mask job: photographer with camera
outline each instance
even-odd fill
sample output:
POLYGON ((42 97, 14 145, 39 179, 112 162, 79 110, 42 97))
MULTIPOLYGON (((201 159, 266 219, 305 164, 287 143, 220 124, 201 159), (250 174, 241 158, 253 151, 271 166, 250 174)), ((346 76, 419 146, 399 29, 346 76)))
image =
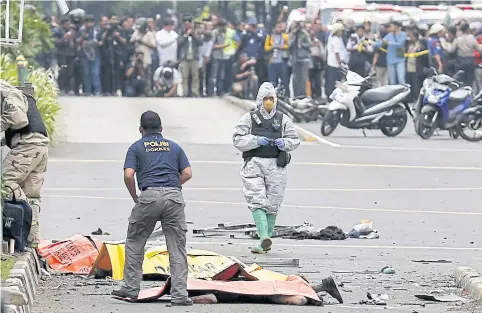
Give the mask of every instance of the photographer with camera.
POLYGON ((76 48, 75 31, 71 27, 69 17, 65 16, 60 19, 60 27, 54 31, 55 44, 57 51, 57 57, 59 69, 58 80, 58 85, 61 93, 72 95, 74 94, 74 75, 76 52, 76 48))
POLYGON ((100 43, 102 56, 101 61, 104 65, 105 72, 103 73, 105 76, 103 89, 106 94, 115 96, 120 87, 120 79, 122 79, 118 72, 121 63, 120 54, 122 48, 121 44, 126 40, 121 37, 119 23, 117 15, 113 14, 109 14, 109 20, 106 24, 101 37, 100 43))
POLYGON ((309 73, 312 43, 310 34, 303 28, 300 21, 296 21, 289 35, 289 51, 291 56, 293 72, 293 89, 294 97, 303 96, 307 96, 306 85, 309 73))
POLYGON ((94 28, 94 17, 91 15, 86 15, 84 26, 81 27, 78 33, 77 43, 79 48, 79 55, 82 67, 83 77, 83 95, 87 96, 91 95, 93 86, 95 96, 101 96, 100 67, 100 57, 98 49, 98 43, 100 38, 97 31, 94 28))
POLYGON ((234 95, 246 99, 255 99, 255 96, 258 89, 258 76, 256 75, 255 68, 257 60, 253 58, 250 59, 247 54, 247 53, 240 53, 239 60, 233 65, 234 82, 232 86, 232 90, 234 95))
POLYGON ((199 47, 204 43, 200 35, 194 28, 193 18, 190 14, 183 17, 184 27, 184 34, 178 38, 178 46, 180 58, 180 69, 182 77, 183 91, 183 95, 187 97, 190 93, 194 97, 199 97, 199 47), (189 87, 189 79, 190 75, 192 79, 192 83, 189 87))
POLYGON ((181 75, 178 70, 171 66, 171 64, 165 66, 161 66, 155 71, 153 79, 155 85, 154 87, 156 97, 175 97, 177 94, 177 87, 181 80, 181 75))
POLYGON ((150 81, 150 77, 147 74, 148 69, 145 65, 143 60, 145 56, 143 52, 136 52, 133 60, 131 64, 128 68, 126 72, 126 77, 125 86, 126 84, 125 96, 130 97, 138 97, 146 95, 146 90, 148 85, 147 82, 150 81))
POLYGON ((151 67, 152 63, 152 53, 155 48, 156 50, 156 37, 154 33, 148 29, 148 22, 146 18, 141 17, 136 20, 136 29, 130 40, 131 42, 135 43, 135 49, 136 53, 143 53, 143 62, 145 69, 146 74, 149 78, 147 81, 147 96, 151 95, 152 91, 151 81, 150 77, 152 77, 152 71, 151 67))

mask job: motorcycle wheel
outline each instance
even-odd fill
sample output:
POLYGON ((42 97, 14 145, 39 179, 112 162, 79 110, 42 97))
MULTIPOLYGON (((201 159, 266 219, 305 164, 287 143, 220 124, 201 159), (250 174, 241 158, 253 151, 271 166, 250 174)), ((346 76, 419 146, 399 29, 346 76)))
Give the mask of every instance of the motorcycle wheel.
POLYGON ((379 124, 381 132, 388 137, 395 137, 401 133, 404 129, 406 126, 408 118, 407 117, 407 112, 403 110, 403 114, 400 114, 389 117, 383 118, 382 119, 379 124))
POLYGON ((321 125, 321 134, 324 136, 328 136, 334 132, 340 121, 340 117, 338 112, 336 111, 328 111, 324 116, 321 125))
POLYGON ((472 142, 477 142, 482 140, 482 116, 471 115, 467 117, 457 125, 457 131, 463 139, 472 142), (466 131, 469 131, 473 132, 473 135, 469 135, 466 131))
POLYGON ((423 139, 430 139, 434 133, 436 127, 435 127, 433 121, 432 123, 433 115, 435 113, 423 113, 418 116, 416 123, 417 123, 417 134, 423 139))

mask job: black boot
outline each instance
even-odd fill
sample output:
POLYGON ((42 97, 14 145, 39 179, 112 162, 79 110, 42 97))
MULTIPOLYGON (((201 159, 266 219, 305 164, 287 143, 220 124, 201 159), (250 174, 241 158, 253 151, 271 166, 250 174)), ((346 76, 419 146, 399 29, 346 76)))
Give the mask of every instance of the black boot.
POLYGON ((314 289, 316 293, 318 293, 322 291, 326 292, 331 296, 336 299, 339 303, 343 303, 343 300, 335 282, 331 276, 322 280, 322 284, 315 286, 313 286, 313 290, 314 289))

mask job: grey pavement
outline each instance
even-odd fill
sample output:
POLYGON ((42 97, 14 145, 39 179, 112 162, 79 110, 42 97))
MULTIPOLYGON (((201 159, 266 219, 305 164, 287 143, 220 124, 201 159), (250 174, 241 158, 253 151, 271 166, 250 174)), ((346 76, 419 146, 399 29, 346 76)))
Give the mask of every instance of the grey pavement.
MULTIPOLYGON (((279 224, 299 224, 308 221, 320 227, 335 225, 347 231, 362 219, 371 219, 381 235, 379 240, 350 239, 332 242, 303 240, 274 239, 274 252, 258 258, 300 258, 300 268, 271 268, 289 274, 303 274, 314 282, 330 275, 343 284, 344 305, 339 305, 327 296, 325 307, 296 307, 297 312, 447 312, 481 312, 474 304, 425 303, 416 299, 414 295, 440 289, 460 294, 450 276, 457 265, 462 265, 482 269, 481 236, 482 150, 480 145, 445 139, 425 141, 410 133, 410 127, 399 138, 386 138, 376 131, 368 132, 366 139, 361 132, 339 129, 328 139, 341 144, 341 148, 305 141, 294 154, 289 173, 288 188, 279 219, 279 224), (386 308, 356 304, 365 297, 366 292, 388 294, 390 299, 386 308), (358 274, 366 270, 375 271, 389 264, 397 270, 395 275, 373 274, 358 274), (449 264, 420 264, 411 260, 450 260, 449 264)), ((99 236, 99 240, 119 240, 124 238, 129 214, 133 203, 123 185, 122 173, 123 159, 130 144, 140 136, 137 129, 140 114, 147 109, 158 111, 164 123, 165 135, 182 144, 192 164, 194 178, 185 185, 186 214, 189 225, 188 247, 210 250, 226 255, 232 255, 249 263, 255 260, 248 248, 257 242, 245 237, 230 239, 223 237, 206 238, 194 236, 191 229, 212 226, 222 222, 247 223, 252 220, 243 197, 239 172, 242 163, 240 153, 230 145, 233 125, 244 112, 219 99, 85 98, 68 97, 60 99, 63 107, 59 140, 51 151, 51 158, 44 188, 41 218, 41 232, 46 238, 59 240, 78 233, 88 234, 100 227, 111 236, 99 236)), ((90 312, 95 313, 118 312, 158 312, 167 309, 163 303, 145 304, 126 304, 111 299, 109 293, 117 283, 110 281, 93 281, 71 276, 60 276, 45 282, 38 294, 35 312, 90 312)), ((169 312, 292 312, 293 307, 253 304, 197 305, 191 308, 169 308, 169 312)), ((319 122, 301 126, 319 135, 319 122)), ((160 286, 163 282, 145 282, 146 286, 160 286)))

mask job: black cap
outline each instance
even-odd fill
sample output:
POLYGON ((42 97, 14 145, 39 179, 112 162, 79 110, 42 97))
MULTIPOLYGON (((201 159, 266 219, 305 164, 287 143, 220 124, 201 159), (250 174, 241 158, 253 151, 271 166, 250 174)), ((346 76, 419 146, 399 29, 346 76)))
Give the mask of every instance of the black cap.
POLYGON ((86 14, 85 18, 84 20, 88 22, 92 22, 95 21, 94 15, 90 14, 86 14))
POLYGON ((175 24, 173 20, 173 19, 168 18, 166 19, 165 19, 163 24, 166 26, 169 25, 173 25, 175 24))
POLYGON ((161 128, 161 120, 158 114, 155 112, 149 110, 145 112, 141 115, 140 122, 141 127, 145 130, 157 130, 161 128))

